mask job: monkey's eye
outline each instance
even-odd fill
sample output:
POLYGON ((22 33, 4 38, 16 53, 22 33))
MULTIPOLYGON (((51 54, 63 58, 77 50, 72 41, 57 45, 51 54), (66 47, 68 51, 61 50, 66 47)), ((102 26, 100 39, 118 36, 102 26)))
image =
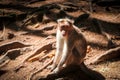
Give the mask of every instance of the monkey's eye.
POLYGON ((73 24, 71 22, 67 22, 71 25, 73 24))
POLYGON ((61 29, 63 29, 63 30, 67 27, 63 25, 62 27, 61 25, 61 29))
POLYGON ((64 23, 63 19, 61 22, 60 20, 60 23, 64 23))

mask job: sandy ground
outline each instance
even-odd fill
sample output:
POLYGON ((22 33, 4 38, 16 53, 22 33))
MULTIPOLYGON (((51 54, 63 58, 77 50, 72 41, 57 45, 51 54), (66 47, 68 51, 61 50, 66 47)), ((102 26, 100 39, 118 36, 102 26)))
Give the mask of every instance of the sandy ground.
MULTIPOLYGON (((0 35, 1 33, 0 40, 0 80, 27 80, 30 76, 31 74, 40 69, 48 62, 52 59, 53 55, 50 56, 41 60, 40 59, 45 55, 50 54, 54 54, 55 50, 56 49, 52 46, 54 45, 56 41, 55 37, 56 33, 56 22, 47 17, 44 17, 42 22, 38 22, 31 25, 23 26, 21 26, 23 20, 20 20, 15 22, 5 21, 5 29, 1 28, 0 29, 0 35), (46 20, 47 22, 44 21, 46 20)), ((111 59, 99 64, 91 64, 97 56, 103 54, 108 50, 107 45, 107 38, 101 34, 98 33, 94 31, 92 26, 95 25, 89 21, 92 19, 88 19, 86 20, 81 22, 78 26, 79 26, 87 41, 89 46, 86 58, 85 59, 85 63, 90 69, 95 71, 103 76, 107 80, 120 80, 120 61, 119 57, 111 59)), ((105 11, 105 7, 96 7, 96 12, 93 12, 89 17, 97 19, 101 21, 102 26, 105 30, 113 39, 114 43, 118 46, 120 46, 120 38, 115 38, 116 36, 120 36, 120 21, 119 10, 116 10, 112 8, 110 12, 105 11)), ((61 0, 50 0, 40 1, 35 3, 29 4, 27 0, 18 2, 15 0, 13 1, 20 4, 26 4, 26 7, 32 7, 32 8, 40 6, 45 4, 56 3, 60 3, 65 0, 59 1, 61 0)), ((79 71, 75 73, 71 73, 65 80, 79 80, 81 77, 81 80, 90 80, 88 76, 85 75, 87 74, 81 74, 81 72, 79 71)), ((50 70, 46 68, 33 75, 32 79, 35 80, 39 79, 39 78, 47 76, 50 72, 50 70)), ((2 11, 9 12, 6 15, 10 14, 11 12, 15 12, 16 14, 20 14, 26 12, 31 10, 27 9, 25 12, 24 8, 20 10, 18 9, 8 8, 2 9, 4 8, 0 8, 0 12, 2 11)), ((74 17, 77 17, 85 12, 78 10, 76 11, 72 12, 68 12, 66 13, 74 17)), ((2 0, 0 3, 12 3, 13 0, 9 1, 9 0, 6 1, 2 0)), ((80 2, 82 3, 77 3, 80 4, 88 4, 84 2, 80 2)), ((50 16, 54 17, 54 15, 50 13, 50 16)), ((84 8, 88 10, 88 6, 84 8)), ((57 11, 53 9, 52 11, 57 11)), ((0 13, 1 16, 3 14, 1 13, 0 13)))

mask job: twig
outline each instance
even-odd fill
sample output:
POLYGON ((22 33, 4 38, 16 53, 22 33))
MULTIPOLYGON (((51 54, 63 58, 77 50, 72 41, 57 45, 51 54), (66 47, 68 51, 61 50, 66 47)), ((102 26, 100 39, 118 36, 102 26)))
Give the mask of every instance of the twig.
POLYGON ((56 53, 52 52, 48 54, 47 54, 39 59, 39 61, 41 61, 46 58, 49 57, 50 59, 53 55, 54 57, 54 54, 56 53))

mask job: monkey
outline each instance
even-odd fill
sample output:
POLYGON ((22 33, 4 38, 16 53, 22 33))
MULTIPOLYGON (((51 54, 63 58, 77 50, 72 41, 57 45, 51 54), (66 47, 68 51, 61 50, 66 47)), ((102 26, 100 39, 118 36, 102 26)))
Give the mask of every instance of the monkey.
POLYGON ((76 64, 78 65, 82 63, 83 62, 86 55, 87 47, 87 42, 84 36, 81 32, 79 28, 74 25, 74 21, 70 19, 66 18, 61 18, 63 19, 58 19, 57 21, 57 25, 56 40, 56 51, 53 63, 51 67, 51 68, 53 72, 53 73, 57 73, 58 72, 65 67, 71 64, 76 64))

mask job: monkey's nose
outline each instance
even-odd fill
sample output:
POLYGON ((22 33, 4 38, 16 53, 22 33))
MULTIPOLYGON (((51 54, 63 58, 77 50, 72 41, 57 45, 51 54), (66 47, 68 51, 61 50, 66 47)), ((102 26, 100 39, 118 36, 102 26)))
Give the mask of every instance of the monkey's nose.
POLYGON ((67 28, 69 27, 69 25, 65 25, 62 27, 67 28))

